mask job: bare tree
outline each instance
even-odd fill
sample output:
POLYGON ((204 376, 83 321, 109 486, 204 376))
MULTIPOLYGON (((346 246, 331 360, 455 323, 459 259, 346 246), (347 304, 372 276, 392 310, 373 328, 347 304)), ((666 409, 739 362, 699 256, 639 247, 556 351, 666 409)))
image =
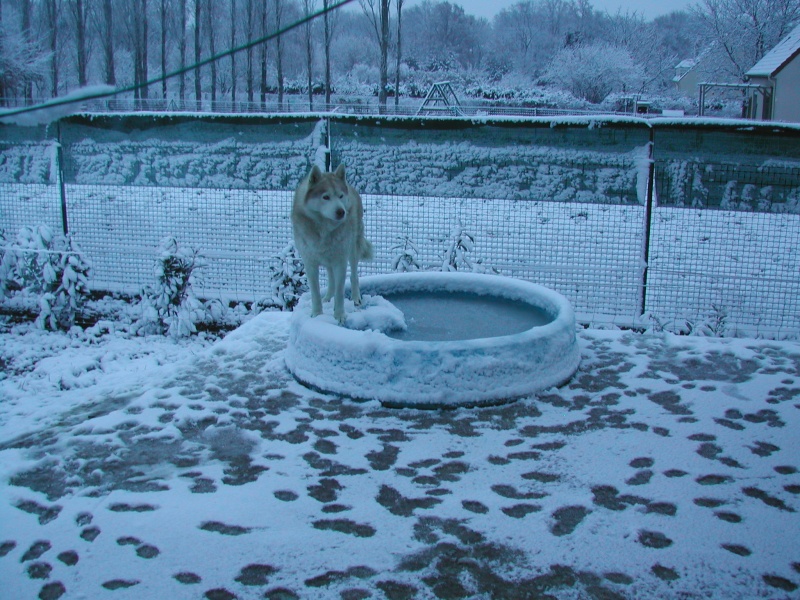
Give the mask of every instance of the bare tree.
MULTIPOLYGON (((278 94, 278 102, 279 110, 283 108, 284 93, 285 81, 284 83, 283 60, 283 43, 282 36, 277 36, 275 40, 276 62, 276 70, 278 94)), ((275 14, 275 30, 278 31, 283 27, 283 0, 274 0, 275 14)))
POLYGON ((160 19, 160 30, 161 67, 162 89, 162 98, 166 100, 167 96, 167 83, 166 79, 167 65, 167 29, 168 31, 167 17, 168 13, 167 8, 167 0, 161 0, 159 9, 160 19))
MULTIPOLYGON (((58 57, 59 28, 58 23, 59 13, 58 0, 47 0, 46 5, 46 10, 49 28, 49 41, 51 70, 51 93, 52 97, 58 96, 58 90, 60 82, 60 73, 58 57)), ((2 48, 0 48, 0 54, 2 54, 2 48)))
POLYGON ((640 87, 643 77, 640 66, 636 63, 626 49, 603 42, 590 45, 577 45, 564 48, 555 55, 545 75, 548 80, 571 92, 575 96, 593 103, 600 103, 612 92, 622 92, 640 87))
MULTIPOLYGON (((230 40, 229 44, 231 49, 236 48, 237 20, 237 4, 236 0, 230 0, 230 40)), ((230 57, 231 81, 231 102, 236 103, 237 73, 236 53, 232 53, 230 57)))
POLYGON ((144 100, 148 99, 148 86, 144 85, 148 79, 148 45, 147 0, 135 0, 132 17, 132 32, 131 30, 134 70, 134 98, 144 100))
MULTIPOLYGON (((305 48, 307 87, 309 110, 313 110, 313 39, 312 35, 313 31, 313 25, 311 21, 306 21, 303 28, 303 39, 305 48)), ((303 0, 303 6, 304 16, 310 16, 316 9, 316 0, 303 0)))
POLYGON ((83 0, 73 0, 70 4, 72 18, 75 29, 76 66, 79 86, 84 87, 87 83, 87 67, 88 63, 87 46, 88 4, 83 0))
POLYGON ((179 20, 181 29, 179 43, 179 59, 181 68, 179 78, 179 94, 181 102, 185 101, 186 93, 186 76, 185 72, 186 62, 187 38, 187 7, 186 0, 180 0, 179 4, 180 16, 179 20))
POLYGON ((702 23, 704 38, 709 45, 715 47, 728 62, 726 72, 738 80, 744 80, 744 74, 776 44, 800 21, 800 0, 702 0, 692 10, 702 23))
MULTIPOLYGON (((254 99, 254 74, 253 70, 254 64, 254 48, 250 45, 246 51, 246 74, 247 102, 252 103, 254 99)), ((254 38, 255 8, 254 0, 247 0, 246 9, 245 32, 248 43, 254 38)))
MULTIPOLYGON (((21 5, 21 23, 22 39, 26 45, 32 43, 31 28, 31 19, 32 7, 31 0, 22 0, 21 5)), ((24 94, 26 102, 30 103, 32 101, 33 91, 32 79, 24 83, 24 94)))
MULTIPOLYGON (((268 51, 267 44, 263 43, 261 46, 261 75, 260 84, 261 102, 263 107, 266 108, 267 84, 267 59, 268 51)), ((264 2, 261 17, 261 31, 262 35, 267 35, 268 17, 267 4, 264 2)))
MULTIPOLYGON (((201 6, 201 0, 194 0, 194 59, 196 64, 200 61, 201 49, 201 19, 202 15, 201 6)), ((200 109, 202 97, 201 78, 200 67, 194 68, 195 84, 195 100, 198 111, 200 109)))
MULTIPOLYGON (((215 33, 216 28, 214 25, 216 12, 215 0, 207 0, 206 10, 207 18, 208 41, 209 53, 212 57, 216 54, 215 33)), ((211 94, 212 110, 216 103, 217 87, 217 61, 212 61, 210 65, 211 73, 211 94)))
MULTIPOLYGON (((102 42, 105 76, 105 82, 109 85, 116 85, 116 74, 113 21, 113 15, 112 0, 103 0, 103 19, 102 42)), ((50 0, 52 4, 56 0, 50 0)))
POLYGON ((331 60, 331 46, 338 19, 338 15, 334 12, 328 12, 330 5, 330 0, 323 0, 323 6, 326 11, 324 14, 324 37, 323 41, 324 49, 325 75, 325 101, 326 105, 330 105, 331 101, 332 87, 331 60))
POLYGON ((388 71, 388 54, 390 42, 390 32, 389 21, 391 0, 360 0, 363 12, 367 16, 374 31, 379 50, 379 85, 378 96, 380 113, 385 113, 387 101, 388 71))
MULTIPOLYGON (((565 45, 572 45, 582 42, 583 35, 579 32, 567 34, 579 22, 577 10, 590 10, 578 3, 568 3, 563 0, 522 0, 501 11, 494 22, 495 36, 495 53, 514 63, 516 71, 536 76, 540 74, 554 54, 565 45)), ((450 28, 456 31, 457 22, 450 28)))
MULTIPOLYGON (((3 27, 0 17, 0 62, 0 103, 4 102, 6 98, 21 95, 28 102, 32 101, 33 84, 40 84, 45 81, 48 70, 49 56, 35 40, 25 36, 22 27, 3 27)), ((0 13, 3 5, 0 1, 0 13)))
POLYGON ((396 39, 396 54, 395 77, 395 107, 399 107, 400 87, 400 81, 402 54, 402 14, 403 0, 396 0, 396 26, 397 30, 396 39))

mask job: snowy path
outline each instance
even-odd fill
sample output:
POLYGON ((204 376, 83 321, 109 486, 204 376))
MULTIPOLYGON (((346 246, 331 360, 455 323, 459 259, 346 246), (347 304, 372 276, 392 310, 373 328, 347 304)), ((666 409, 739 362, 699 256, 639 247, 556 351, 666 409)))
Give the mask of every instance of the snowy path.
POLYGON ((392 410, 318 395, 293 382, 282 363, 289 316, 267 312, 212 345, 106 338, 95 344, 59 344, 59 334, 0 335, 0 354, 0 585, 15 598, 457 598, 461 597, 650 598, 658 597, 797 598, 800 581, 800 344, 746 340, 715 340, 611 331, 582 331, 583 365, 569 386, 502 407, 448 411, 392 410))

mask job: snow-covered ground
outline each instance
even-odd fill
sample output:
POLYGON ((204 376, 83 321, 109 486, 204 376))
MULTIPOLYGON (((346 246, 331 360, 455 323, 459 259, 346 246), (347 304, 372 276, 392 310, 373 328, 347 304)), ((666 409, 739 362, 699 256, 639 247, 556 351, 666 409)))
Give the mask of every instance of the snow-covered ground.
POLYGON ((177 342, 161 337, 138 338, 95 330, 71 334, 42 332, 29 325, 4 325, 0 336, 0 583, 8 598, 447 598, 470 597, 640 598, 793 598, 800 587, 800 445, 800 343, 721 339, 581 329, 582 366, 568 385, 501 407, 445 411, 399 410, 314 393, 293 381, 284 364, 290 314, 265 312, 220 340, 197 338, 177 342))

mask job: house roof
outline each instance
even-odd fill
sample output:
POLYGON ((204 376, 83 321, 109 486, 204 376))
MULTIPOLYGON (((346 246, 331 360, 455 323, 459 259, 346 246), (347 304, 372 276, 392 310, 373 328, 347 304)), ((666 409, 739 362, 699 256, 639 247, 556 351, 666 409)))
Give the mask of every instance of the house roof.
POLYGON ((800 53, 800 25, 798 25, 771 50, 748 71, 744 74, 749 77, 756 76, 768 77, 773 76, 789 63, 792 59, 800 53))

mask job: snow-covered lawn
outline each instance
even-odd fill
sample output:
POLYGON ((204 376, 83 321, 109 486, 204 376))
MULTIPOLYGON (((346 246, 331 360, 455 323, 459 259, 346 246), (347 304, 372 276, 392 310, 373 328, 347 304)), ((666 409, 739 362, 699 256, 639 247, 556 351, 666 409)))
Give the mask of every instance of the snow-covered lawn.
POLYGON ((571 598, 796 598, 800 584, 800 343, 721 339, 581 329, 582 366, 569 385, 501 407, 445 411, 399 410, 313 393, 293 380, 283 364, 290 315, 265 312, 220 340, 196 338, 177 342, 165 338, 40 332, 27 325, 3 326, 0 342, 0 582, 9 598, 375 598, 542 597, 571 598))

